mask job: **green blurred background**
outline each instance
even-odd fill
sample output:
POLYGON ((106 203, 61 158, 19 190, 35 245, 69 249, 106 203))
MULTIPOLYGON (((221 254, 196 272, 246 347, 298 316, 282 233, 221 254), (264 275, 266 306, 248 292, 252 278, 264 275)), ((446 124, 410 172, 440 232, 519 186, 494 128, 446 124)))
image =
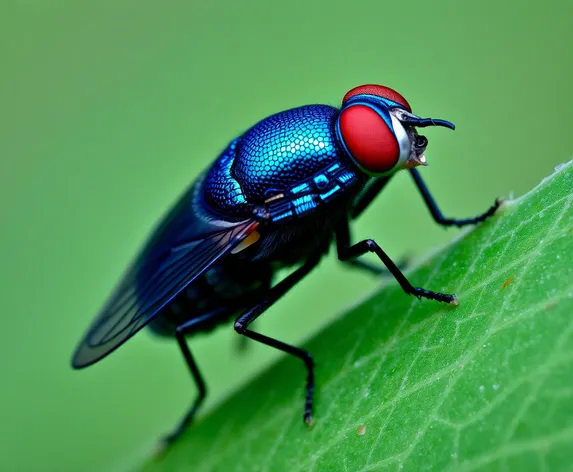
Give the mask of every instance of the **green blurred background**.
MULTIPOLYGON (((488 207, 496 196, 524 192, 572 155, 573 7, 569 0, 525 3, 515 6, 495 1, 331 1, 171 1, 99 0, 95 2, 3 0, 0 6, 0 213, 2 224, 0 251, 1 312, 0 471, 86 471, 119 470, 148 453, 159 435, 169 430, 187 407, 195 391, 175 344, 154 339, 145 331, 100 364, 76 373, 69 366, 70 354, 90 320, 155 221, 201 169, 210 162, 229 141, 259 119, 279 110, 310 103, 338 105, 343 94, 355 85, 374 82, 394 87, 407 97, 417 114, 450 119, 458 126, 454 133, 442 129, 428 130, 430 167, 421 170, 446 215, 472 216, 488 207)), ((293 342, 302 340, 376 286, 375 280, 339 266, 332 257, 264 317, 260 325, 265 332, 293 342)), ((407 175, 399 176, 356 226, 356 237, 374 237, 396 258, 405 253, 418 256, 457 234, 434 225, 407 175)), ((239 358, 233 348, 236 338, 230 325, 211 336, 197 338, 191 343, 210 387, 209 408, 277 356, 271 350, 257 345, 239 358)))

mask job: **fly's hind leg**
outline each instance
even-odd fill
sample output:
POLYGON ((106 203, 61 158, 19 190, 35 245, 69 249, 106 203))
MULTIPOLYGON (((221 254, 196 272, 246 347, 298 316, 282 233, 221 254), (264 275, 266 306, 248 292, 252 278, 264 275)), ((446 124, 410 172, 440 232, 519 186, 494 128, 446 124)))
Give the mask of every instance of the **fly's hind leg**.
POLYGON ((173 431, 161 440, 158 452, 162 452, 174 443, 181 435, 185 429, 192 421, 196 413, 206 397, 207 392, 206 385, 195 360, 186 342, 185 336, 193 332, 199 324, 220 314, 216 312, 207 314, 188 321, 178 326, 175 330, 175 337, 198 390, 198 393, 189 410, 173 431))
POLYGON ((231 316, 231 315, 250 303, 251 297, 246 297, 229 306, 225 306, 184 322, 175 329, 175 337, 194 381, 198 389, 198 393, 188 411, 173 431, 161 440, 158 453, 161 453, 175 442, 192 422, 201 405, 204 401, 207 393, 206 385, 196 362, 187 343, 185 336, 191 334, 197 330, 201 324, 211 321, 215 318, 231 316))
POLYGON ((307 371, 307 375, 305 393, 304 421, 310 425, 312 420, 314 381, 314 366, 312 357, 310 353, 304 350, 250 330, 249 325, 269 308, 283 295, 307 275, 318 263, 318 258, 307 262, 301 266, 295 271, 269 290, 258 302, 254 304, 235 320, 234 328, 238 333, 246 337, 294 356, 302 360, 305 365, 307 371))

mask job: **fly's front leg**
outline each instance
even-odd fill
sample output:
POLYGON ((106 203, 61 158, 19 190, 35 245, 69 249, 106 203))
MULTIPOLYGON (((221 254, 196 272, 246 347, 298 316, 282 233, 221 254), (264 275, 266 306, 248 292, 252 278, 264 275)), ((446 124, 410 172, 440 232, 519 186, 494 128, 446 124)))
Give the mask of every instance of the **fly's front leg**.
POLYGON ((307 372, 305 404, 303 420, 308 424, 312 424, 313 397, 314 385, 314 366, 311 354, 307 351, 261 334, 248 329, 249 325, 269 308, 283 295, 307 275, 318 263, 320 259, 316 259, 307 262, 276 285, 269 290, 263 298, 248 309, 235 321, 234 328, 238 333, 251 339, 294 356, 300 359, 304 362, 307 372))
POLYGON ((413 167, 410 171, 411 175, 427 206, 434 220, 439 224, 445 226, 455 226, 459 227, 476 224, 483 221, 494 214, 501 205, 502 201, 500 199, 496 199, 494 204, 484 213, 473 218, 463 219, 454 219, 444 217, 433 198, 418 171, 413 167))
POLYGON ((376 254, 383 263, 398 282, 404 291, 408 294, 413 295, 419 298, 425 298, 457 305, 457 300, 455 295, 439 293, 419 287, 415 287, 410 283, 397 266, 375 241, 368 239, 353 245, 341 246, 337 247, 339 261, 350 261, 355 259, 362 255, 370 252, 376 254))

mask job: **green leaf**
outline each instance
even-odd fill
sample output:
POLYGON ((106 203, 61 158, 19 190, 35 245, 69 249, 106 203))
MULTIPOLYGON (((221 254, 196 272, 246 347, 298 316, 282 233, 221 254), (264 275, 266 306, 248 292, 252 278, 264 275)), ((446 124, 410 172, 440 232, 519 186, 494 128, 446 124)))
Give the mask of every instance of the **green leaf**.
POLYGON ((169 471, 296 471, 475 470, 566 470, 573 464, 573 160, 523 197, 506 203, 496 216, 430 256, 428 260, 408 275, 414 285, 457 294, 460 304, 456 307, 406 296, 393 281, 303 345, 315 355, 317 380, 315 423, 310 429, 302 422, 304 370, 300 361, 286 357, 192 426, 175 446, 162 455, 150 459, 141 470, 150 472, 169 471))

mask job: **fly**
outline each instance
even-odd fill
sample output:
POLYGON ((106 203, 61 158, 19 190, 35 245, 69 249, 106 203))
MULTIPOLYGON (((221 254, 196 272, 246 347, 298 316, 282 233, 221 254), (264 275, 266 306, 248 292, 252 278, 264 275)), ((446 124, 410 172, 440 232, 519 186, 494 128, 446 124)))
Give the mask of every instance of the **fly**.
POLYGON ((165 441, 169 444, 178 438, 191 421, 206 396, 206 387, 199 369, 186 341, 187 335, 210 330, 220 324, 234 319, 234 329, 239 334, 298 358, 305 364, 307 373, 303 419, 308 424, 312 423, 314 379, 313 360, 309 352, 252 330, 251 324, 281 297, 313 270, 334 241, 339 260, 379 275, 384 269, 362 262, 359 257, 370 252, 377 256, 407 294, 451 304, 457 304, 455 296, 413 286, 382 248, 372 238, 352 243, 349 222, 361 214, 398 170, 407 169, 436 222, 445 226, 462 226, 475 224, 494 214, 500 204, 499 199, 484 213, 474 218, 460 220, 443 217, 416 167, 427 165, 425 153, 428 142, 416 129, 433 126, 455 129, 449 121, 416 116, 402 95, 387 87, 379 85, 363 85, 350 90, 344 97, 340 108, 323 105, 308 105, 277 113, 259 122, 231 142, 206 171, 195 180, 157 227, 131 265, 77 347, 71 364, 75 368, 86 367, 107 356, 146 325, 156 334, 175 337, 198 389, 198 394, 187 414, 165 441), (281 281, 275 281, 275 274, 280 268, 297 267, 281 281))

